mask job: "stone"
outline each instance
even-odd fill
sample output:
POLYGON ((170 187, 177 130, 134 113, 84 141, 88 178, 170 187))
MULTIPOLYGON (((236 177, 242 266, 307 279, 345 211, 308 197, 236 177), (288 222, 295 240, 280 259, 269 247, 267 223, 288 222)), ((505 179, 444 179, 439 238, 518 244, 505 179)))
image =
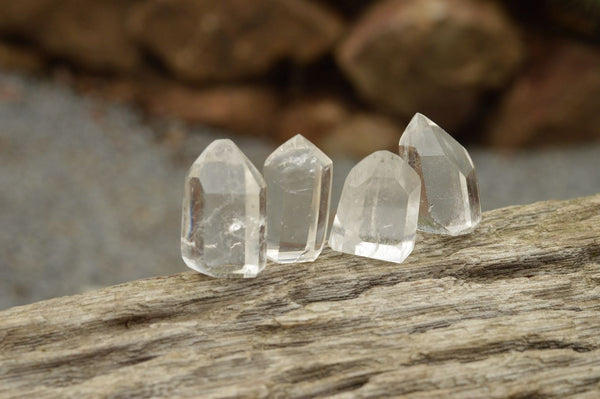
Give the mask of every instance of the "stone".
POLYGON ((186 176, 182 215, 181 248, 182 257, 187 266, 199 272, 215 277, 244 278, 255 277, 264 269, 266 262, 266 184, 260 173, 236 145, 231 140, 223 139, 212 142, 193 163, 186 176))
POLYGON ((325 7, 311 1, 301 0, 257 0, 251 1, 229 0, 150 0, 139 3, 130 25, 138 41, 178 77, 183 79, 203 82, 244 78, 263 74, 280 61, 287 59, 299 64, 306 64, 313 61, 331 49, 343 32, 343 23, 340 17, 325 7))
POLYGON ((57 3, 52 0, 22 0, 18 1, 2 0, 0 4, 2 11, 0 14, 0 30, 4 33, 21 34, 25 36, 29 39, 37 33, 37 31, 43 23, 46 12, 57 3))
POLYGON ((128 24, 130 12, 137 1, 106 0, 100 1, 65 0, 58 1, 46 0, 24 0, 20 1, 0 0, 0 32, 9 37, 23 38, 34 47, 41 50, 39 55, 68 60, 78 66, 99 71, 131 72, 141 67, 142 61, 142 53, 129 33, 128 24))
POLYGON ((100 98, 119 103, 135 103, 142 105, 142 99, 147 98, 148 88, 153 84, 147 79, 135 79, 131 77, 123 76, 101 76, 89 74, 75 74, 61 71, 55 78, 62 83, 72 87, 84 95, 96 98, 100 98))
POLYGON ((352 116, 348 117, 345 121, 334 128, 317 142, 323 150, 333 155, 349 156, 355 159, 361 159, 375 151, 385 149, 396 152, 398 139, 403 129, 393 119, 381 114, 366 112, 355 112, 352 116))
POLYGON ((417 111, 424 112, 451 129, 462 127, 480 106, 480 96, 490 90, 503 88, 516 73, 523 58, 523 47, 515 26, 497 2, 477 0, 388 0, 374 3, 357 22, 352 30, 336 49, 337 62, 360 96, 380 110, 408 119, 417 111))
POLYGON ((328 244, 333 250, 350 254, 399 263, 403 262, 412 251, 414 246, 419 209, 419 201, 421 190, 421 183, 418 175, 400 156, 388 151, 377 151, 364 159, 351 170, 344 184, 328 244))
POLYGON ((425 232, 450 235, 459 235, 471 232, 481 220, 481 210, 478 185, 473 163, 466 149, 440 127, 424 115, 417 113, 408 125, 399 142, 399 153, 414 169, 421 178, 421 190, 418 229, 425 232))
POLYGON ((23 46, 0 42, 0 68, 6 70, 12 70, 33 73, 40 73, 45 67, 45 61, 41 54, 30 47, 23 46))
POLYGON ((545 37, 542 43, 532 47, 536 50, 536 55, 524 73, 516 79, 501 100, 499 106, 490 119, 485 135, 486 143, 496 147, 511 148, 533 147, 543 145, 561 145, 571 143, 585 143, 600 138, 600 59, 600 50, 597 46, 569 40, 548 41, 545 37))
POLYGON ((397 148, 398 139, 405 124, 400 124, 393 118, 380 113, 358 110, 347 101, 337 96, 309 96, 293 102, 284 107, 279 118, 276 136, 278 140, 285 141, 292 137, 295 131, 301 134, 328 154, 335 156, 350 157, 359 160, 375 151, 385 149, 395 152, 397 148))
POLYGON ((267 257, 279 263, 290 263, 311 262, 317 259, 324 246, 329 218, 333 163, 321 150, 301 135, 296 135, 276 149, 265 161, 263 172, 268 187, 267 196, 267 257))
POLYGON ((99 71, 131 72, 140 70, 143 61, 143 57, 139 47, 128 31, 128 21, 136 1, 108 0, 96 1, 62 0, 54 3, 44 13, 42 22, 36 36, 42 48, 49 54, 72 61, 86 68, 99 71))
POLYGON ((353 111, 345 101, 335 96, 315 95, 293 101, 282 109, 277 124, 276 138, 282 142, 286 141, 298 133, 302 134, 306 138, 317 145, 322 146, 321 140, 339 125, 348 120, 353 113, 353 111))
POLYGON ((187 122, 192 123, 227 129, 237 133, 241 133, 256 136, 268 136, 275 130, 275 122, 279 106, 278 96, 275 91, 261 85, 243 84, 236 85, 222 84, 206 87, 191 87, 173 83, 164 82, 148 90, 143 99, 145 109, 151 114, 166 117, 181 119, 187 122))

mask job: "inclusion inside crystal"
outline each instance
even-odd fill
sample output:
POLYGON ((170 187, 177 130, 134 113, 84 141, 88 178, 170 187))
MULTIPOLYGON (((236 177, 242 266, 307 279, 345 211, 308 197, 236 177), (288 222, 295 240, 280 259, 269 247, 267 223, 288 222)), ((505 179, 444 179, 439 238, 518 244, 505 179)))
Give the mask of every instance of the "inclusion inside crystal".
POLYGON ((410 122, 400 140, 399 153, 414 169, 419 175, 422 181, 421 203, 418 228, 423 231, 433 233, 455 235, 469 233, 481 221, 481 211, 477 181, 474 165, 466 149, 441 128, 422 114, 416 114, 410 122))
POLYGON ((229 140, 217 140, 208 147, 193 164, 187 175, 183 202, 181 248, 182 257, 187 266, 202 273, 216 277, 254 277, 264 268, 266 247, 265 242, 265 216, 266 186, 259 172, 235 145, 229 140))

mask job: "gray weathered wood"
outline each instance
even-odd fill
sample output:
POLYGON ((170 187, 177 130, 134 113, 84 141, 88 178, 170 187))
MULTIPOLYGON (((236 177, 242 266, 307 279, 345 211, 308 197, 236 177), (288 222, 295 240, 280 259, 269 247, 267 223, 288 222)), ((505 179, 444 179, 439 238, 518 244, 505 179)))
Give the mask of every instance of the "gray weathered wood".
POLYGON ((488 212, 475 234, 461 237, 420 236, 415 251, 402 266, 327 251, 315 264, 271 265, 254 280, 215 280, 192 272, 132 282, 80 295, 49 300, 0 312, 0 396, 32 398, 57 397, 298 397, 333 396, 338 398, 400 396, 412 398, 470 397, 559 398, 571 396, 600 398, 600 195, 563 202, 546 202, 488 212))

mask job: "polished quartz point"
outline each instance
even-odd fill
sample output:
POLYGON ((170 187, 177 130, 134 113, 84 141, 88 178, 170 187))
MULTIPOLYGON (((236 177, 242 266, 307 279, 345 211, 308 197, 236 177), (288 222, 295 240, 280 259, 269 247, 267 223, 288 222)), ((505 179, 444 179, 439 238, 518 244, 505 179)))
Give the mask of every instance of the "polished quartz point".
POLYGON ((264 269, 266 261, 266 241, 265 237, 266 217, 266 185, 260 173, 232 141, 224 139, 215 141, 208 146, 190 167, 186 177, 182 216, 181 251, 183 259, 187 266, 199 272, 215 277, 227 277, 231 278, 254 277, 264 269))
POLYGON ((403 262, 413 249, 417 225, 421 184, 419 177, 409 165, 399 156, 388 151, 378 151, 365 158, 351 170, 345 182, 337 210, 329 240, 329 246, 336 251, 398 263, 403 262))
POLYGON ((417 113, 410 122, 402 136, 399 143, 399 153, 415 170, 421 178, 422 188, 418 229, 422 231, 439 234, 456 235, 470 233, 481 220, 481 210, 477 180, 473 163, 466 149, 436 124, 422 114, 417 113))
POLYGON ((267 257, 275 262, 284 263, 311 262, 315 260, 323 250, 329 216, 332 174, 332 161, 322 151, 301 135, 296 135, 278 148, 268 157, 264 164, 263 173, 268 186, 267 195, 267 257))

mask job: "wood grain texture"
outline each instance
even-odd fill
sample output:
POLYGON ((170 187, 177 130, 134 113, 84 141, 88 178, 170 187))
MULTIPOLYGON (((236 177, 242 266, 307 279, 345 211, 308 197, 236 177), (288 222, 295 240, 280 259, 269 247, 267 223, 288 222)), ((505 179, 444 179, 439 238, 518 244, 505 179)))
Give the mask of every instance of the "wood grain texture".
POLYGON ((552 201, 488 212, 476 232, 464 237, 419 236, 416 249, 404 264, 398 265, 326 251, 315 264, 271 265, 257 278, 250 280, 216 280, 192 272, 132 282, 80 295, 53 299, 0 312, 0 397, 44 398, 49 397, 197 397, 220 398, 249 397, 286 397, 303 398, 329 396, 338 398, 403 396, 409 398, 493 398, 600 397, 600 195, 562 202, 552 201))

